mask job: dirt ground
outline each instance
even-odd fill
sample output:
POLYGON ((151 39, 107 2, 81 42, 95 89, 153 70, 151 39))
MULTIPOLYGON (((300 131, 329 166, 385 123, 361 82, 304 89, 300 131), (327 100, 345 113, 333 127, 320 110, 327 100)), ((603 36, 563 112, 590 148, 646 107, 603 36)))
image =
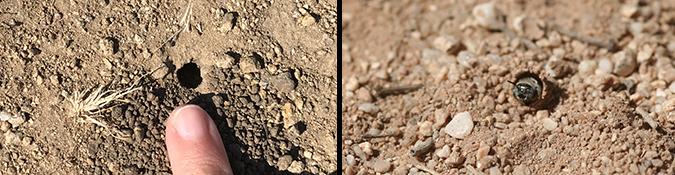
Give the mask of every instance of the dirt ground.
POLYGON ((341 168, 346 174, 675 174, 675 1, 654 1, 624 0, 616 1, 546 0, 536 1, 510 0, 489 2, 481 0, 387 1, 380 0, 366 1, 346 0, 343 7, 342 82, 343 130, 341 168), (522 72, 530 72, 543 81, 543 91, 534 104, 524 105, 513 94, 514 83, 522 72))
POLYGON ((0 1, 0 121, 0 128, 3 135, 0 139, 0 174, 169 174, 170 170, 164 142, 164 121, 175 107, 189 103, 202 105, 216 122, 224 141, 235 174, 329 174, 337 172, 337 116, 337 1, 277 1, 267 0, 245 1, 230 0, 190 1, 161 1, 153 0, 131 1, 30 1, 0 1), (107 101, 90 110, 77 110, 77 105, 97 100, 107 101), (107 97, 116 93, 123 93, 115 98, 82 100, 97 94, 107 97))

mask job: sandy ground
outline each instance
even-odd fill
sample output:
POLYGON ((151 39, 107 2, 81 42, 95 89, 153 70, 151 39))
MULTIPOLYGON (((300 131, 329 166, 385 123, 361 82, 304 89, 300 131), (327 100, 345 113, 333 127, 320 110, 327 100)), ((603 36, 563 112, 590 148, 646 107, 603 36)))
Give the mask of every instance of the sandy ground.
POLYGON ((343 130, 341 168, 347 174, 675 174, 675 35, 675 3, 671 1, 527 1, 511 0, 490 2, 477 0, 423 1, 364 1, 346 0, 343 7, 342 82, 343 130), (542 80, 542 91, 534 104, 526 105, 513 95, 514 84, 523 72, 530 72, 542 80))
POLYGON ((0 174, 170 174, 164 142, 164 123, 170 111, 177 106, 190 103, 204 107, 216 122, 223 138, 235 174, 329 174, 337 172, 337 131, 336 127, 337 73, 337 1, 273 1, 269 0, 249 1, 161 1, 153 0, 131 1, 17 1, 0 1, 0 130, 0 174), (99 106, 85 110, 77 110, 77 104, 89 104, 82 101, 97 94, 110 98, 90 99, 101 102, 99 106))

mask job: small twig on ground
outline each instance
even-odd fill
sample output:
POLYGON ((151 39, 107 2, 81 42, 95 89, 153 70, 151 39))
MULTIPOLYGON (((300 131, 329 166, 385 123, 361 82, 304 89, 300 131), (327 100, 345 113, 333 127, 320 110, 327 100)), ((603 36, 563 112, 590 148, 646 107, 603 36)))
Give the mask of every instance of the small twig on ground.
POLYGON ((441 174, 437 172, 424 166, 420 165, 415 165, 415 166, 417 169, 425 171, 429 173, 430 174, 435 175, 439 175, 441 174))
POLYGON ((642 116, 643 120, 649 124, 653 129, 657 129, 659 127, 657 122, 653 120, 651 116, 649 116, 649 113, 645 111, 645 110, 640 107, 636 107, 635 109, 636 113, 637 113, 642 116))
POLYGON ((552 24, 551 27, 556 31, 573 39, 575 39, 589 44, 608 49, 608 50, 612 50, 616 49, 616 43, 612 40, 604 40, 599 38, 588 36, 582 35, 578 33, 571 30, 566 29, 556 24, 552 24))
POLYGON ((184 13, 179 22, 180 25, 183 26, 180 30, 176 31, 173 35, 163 42, 158 48, 153 51, 153 53, 155 53, 160 49, 164 47, 168 42, 174 40, 179 36, 181 32, 190 30, 189 29, 190 19, 192 12, 192 4, 189 0, 187 8, 184 13))
POLYGON ((376 88, 375 93, 376 96, 381 98, 384 97, 391 95, 397 95, 407 93, 418 90, 419 89, 424 86, 421 84, 418 84, 414 85, 407 85, 397 86, 385 88, 376 88))

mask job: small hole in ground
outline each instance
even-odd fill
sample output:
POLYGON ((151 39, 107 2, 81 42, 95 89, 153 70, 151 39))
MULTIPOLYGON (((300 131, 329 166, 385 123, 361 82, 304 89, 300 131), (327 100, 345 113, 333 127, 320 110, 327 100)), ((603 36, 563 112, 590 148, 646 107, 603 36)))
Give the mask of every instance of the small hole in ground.
POLYGON ((181 86, 192 89, 193 88, 195 88, 200 85, 202 81, 202 77, 200 75, 200 70, 197 64, 195 63, 186 63, 188 64, 184 64, 181 68, 177 70, 177 77, 179 82, 181 86))

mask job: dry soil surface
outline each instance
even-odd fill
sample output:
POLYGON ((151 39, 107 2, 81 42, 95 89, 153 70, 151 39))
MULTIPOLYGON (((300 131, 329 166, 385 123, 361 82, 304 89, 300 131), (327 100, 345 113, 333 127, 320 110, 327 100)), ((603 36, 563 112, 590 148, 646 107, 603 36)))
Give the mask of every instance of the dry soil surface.
POLYGON ((164 141, 164 122, 174 107, 190 103, 198 104, 207 110, 219 128, 235 174, 331 174, 337 171, 336 129, 337 97, 337 1, 283 1, 261 0, 160 1, 156 0, 128 1, 44 1, 0 0, 0 130, 0 174, 170 174, 164 141), (77 108, 77 104, 92 104, 96 101, 105 103, 77 108))
POLYGON ((613 174, 675 174, 675 1, 567 1, 560 0, 532 1, 510 0, 489 2, 480 0, 418 1, 409 0, 395 1, 364 1, 346 0, 344 4, 342 73, 343 113, 342 162, 341 169, 347 174, 613 174), (535 103, 526 106, 512 95, 513 84, 522 72, 531 72, 543 81, 543 91, 535 103))

